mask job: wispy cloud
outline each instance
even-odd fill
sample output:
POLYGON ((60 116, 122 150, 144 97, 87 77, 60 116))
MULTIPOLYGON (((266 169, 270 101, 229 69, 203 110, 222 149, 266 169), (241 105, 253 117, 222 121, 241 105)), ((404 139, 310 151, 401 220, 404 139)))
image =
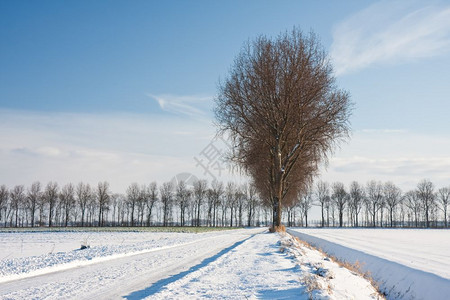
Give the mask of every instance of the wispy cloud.
POLYGON ((158 95, 148 94, 148 96, 156 101, 159 105, 162 110, 171 113, 179 115, 185 115, 190 117, 203 118, 207 116, 210 110, 213 98, 208 96, 179 96, 167 94, 162 95, 158 95))
POLYGON ((43 147, 31 148, 25 147, 21 147, 10 149, 11 153, 26 155, 34 156, 36 157, 40 156, 47 157, 67 157, 66 153, 65 153, 60 149, 56 147, 51 147, 45 146, 43 147))
POLYGON ((407 130, 403 129, 363 129, 359 131, 362 133, 373 133, 390 134, 398 134, 407 133, 407 130))
MULTIPOLYGON (((386 158, 366 157, 356 156, 358 157, 344 158, 336 158, 334 161, 334 170, 340 172, 364 172, 364 173, 374 177, 395 175, 396 177, 409 176, 415 176, 416 178, 420 178, 424 176, 437 175, 441 174, 447 176, 449 175, 450 163, 450 157, 420 157, 412 158, 402 157, 386 158)), ((437 176, 431 176, 432 178, 437 176)))
POLYGON ((394 182, 404 190, 413 189, 421 179, 427 178, 433 181, 437 187, 449 186, 448 179, 450 175, 450 156, 434 157, 402 157, 382 158, 374 156, 369 157, 357 156, 354 157, 341 157, 333 159, 329 170, 325 177, 344 182, 348 185, 352 181, 358 181, 364 184, 370 180, 390 181, 394 182))
POLYGON ((327 170, 323 170, 323 179, 329 181, 341 181, 348 185, 351 181, 355 180, 364 183, 370 180, 392 181, 399 185, 403 190, 414 188, 421 179, 428 178, 440 187, 449 185, 450 171, 450 135, 423 135, 412 132, 387 129, 389 130, 361 130, 356 132, 349 144, 344 145, 340 151, 331 159, 327 170))
POLYGON ((450 50, 450 5, 429 4, 429 2, 402 1, 392 1, 384 0, 373 4, 367 8, 353 15, 336 25, 333 30, 333 42, 331 48, 331 54, 336 70, 337 75, 353 72, 378 63, 395 63, 439 55, 450 50))

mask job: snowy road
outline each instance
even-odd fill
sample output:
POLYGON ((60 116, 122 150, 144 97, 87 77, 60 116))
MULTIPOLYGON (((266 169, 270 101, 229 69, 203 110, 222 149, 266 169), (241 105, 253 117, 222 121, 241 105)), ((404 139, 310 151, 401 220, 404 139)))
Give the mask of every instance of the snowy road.
POLYGON ((72 268, 65 270, 28 278, 16 280, 0 284, 0 297, 4 299, 11 298, 15 299, 38 298, 57 299, 66 298, 81 299, 86 298, 109 299, 132 294, 129 298, 133 298, 133 291, 145 289, 162 279, 181 273, 197 265, 201 265, 202 261, 224 252, 228 251, 241 242, 255 234, 263 231, 263 229, 255 229, 253 230, 239 230, 231 231, 226 234, 210 235, 202 239, 182 244, 165 247, 151 252, 124 257, 72 268))
POLYGON ((68 240, 80 237, 73 233, 36 234, 27 236, 27 245, 23 246, 24 235, 12 233, 1 235, 3 253, 12 256, 9 252, 13 249, 24 249, 23 253, 14 253, 14 258, 0 259, 0 299, 188 299, 208 298, 231 299, 333 299, 378 299, 378 293, 368 281, 333 262, 318 251, 308 248, 287 234, 269 234, 265 228, 256 228, 194 234, 148 233, 100 233, 92 240, 97 245, 85 250, 73 250, 74 244, 68 240), (42 249, 48 247, 49 241, 60 241, 68 251, 43 253, 42 249), (131 236, 125 241, 126 234, 131 236), (32 245, 38 245, 34 251, 32 245))
POLYGON ((363 300, 368 299, 382 299, 368 281, 331 261, 319 252, 304 246, 288 235, 264 233, 251 237, 212 261, 208 264, 187 273, 169 282, 163 280, 162 285, 131 294, 139 298, 146 295, 148 299, 278 299, 294 299, 298 300, 315 299, 326 299, 330 300, 353 299, 363 300))

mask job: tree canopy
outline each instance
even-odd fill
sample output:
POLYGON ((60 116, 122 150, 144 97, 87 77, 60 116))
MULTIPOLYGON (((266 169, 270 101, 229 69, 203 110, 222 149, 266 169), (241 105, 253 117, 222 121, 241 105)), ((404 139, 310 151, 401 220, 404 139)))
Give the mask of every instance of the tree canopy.
POLYGON ((295 28, 290 32, 286 32, 273 39, 263 36, 247 43, 236 58, 225 81, 220 84, 215 110, 220 132, 229 134, 233 147, 229 157, 251 176, 260 194, 272 203, 274 227, 280 225, 282 203, 293 200, 299 191, 306 188, 321 163, 326 163, 329 155, 339 142, 348 137, 351 106, 348 93, 336 86, 332 67, 326 53, 314 33, 306 34, 295 28))

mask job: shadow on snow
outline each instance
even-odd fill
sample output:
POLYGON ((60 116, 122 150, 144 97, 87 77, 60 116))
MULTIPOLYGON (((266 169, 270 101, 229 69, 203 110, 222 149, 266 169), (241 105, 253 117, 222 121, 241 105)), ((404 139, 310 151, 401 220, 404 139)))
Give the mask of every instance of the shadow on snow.
POLYGON ((187 270, 171 276, 167 278, 162 279, 156 282, 150 286, 144 289, 132 292, 128 295, 124 296, 125 299, 134 300, 140 299, 151 296, 163 290, 169 284, 183 278, 187 275, 200 269, 201 268, 206 266, 243 243, 256 235, 254 234, 245 239, 235 243, 232 245, 222 250, 216 254, 210 257, 203 260, 203 261, 187 270))

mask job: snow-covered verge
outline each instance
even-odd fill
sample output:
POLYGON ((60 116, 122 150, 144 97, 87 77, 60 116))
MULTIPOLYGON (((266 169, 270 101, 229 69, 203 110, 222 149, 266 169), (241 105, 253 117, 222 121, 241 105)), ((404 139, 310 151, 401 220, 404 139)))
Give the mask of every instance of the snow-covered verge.
POLYGON ((147 299, 196 299, 200 298, 243 299, 382 299, 372 285, 367 280, 332 261, 318 251, 307 247, 288 234, 273 234, 266 233, 253 236, 210 263, 185 275, 177 280, 163 281, 158 285, 154 285, 142 291, 135 292, 132 296, 140 297, 147 295, 147 299))
POLYGON ((0 232, 0 283, 12 280, 45 274, 123 257, 156 251, 178 246, 191 244, 210 237, 227 234, 227 231, 219 232, 209 232, 197 234, 191 233, 145 232, 88 232, 0 232), (81 250, 81 245, 88 246, 88 248, 81 250))
POLYGON ((289 233, 305 241, 344 262, 359 265, 362 272, 368 272, 388 299, 448 299, 450 292, 450 279, 443 276, 448 276, 450 260, 449 231, 414 230, 360 229, 288 229, 289 233))

